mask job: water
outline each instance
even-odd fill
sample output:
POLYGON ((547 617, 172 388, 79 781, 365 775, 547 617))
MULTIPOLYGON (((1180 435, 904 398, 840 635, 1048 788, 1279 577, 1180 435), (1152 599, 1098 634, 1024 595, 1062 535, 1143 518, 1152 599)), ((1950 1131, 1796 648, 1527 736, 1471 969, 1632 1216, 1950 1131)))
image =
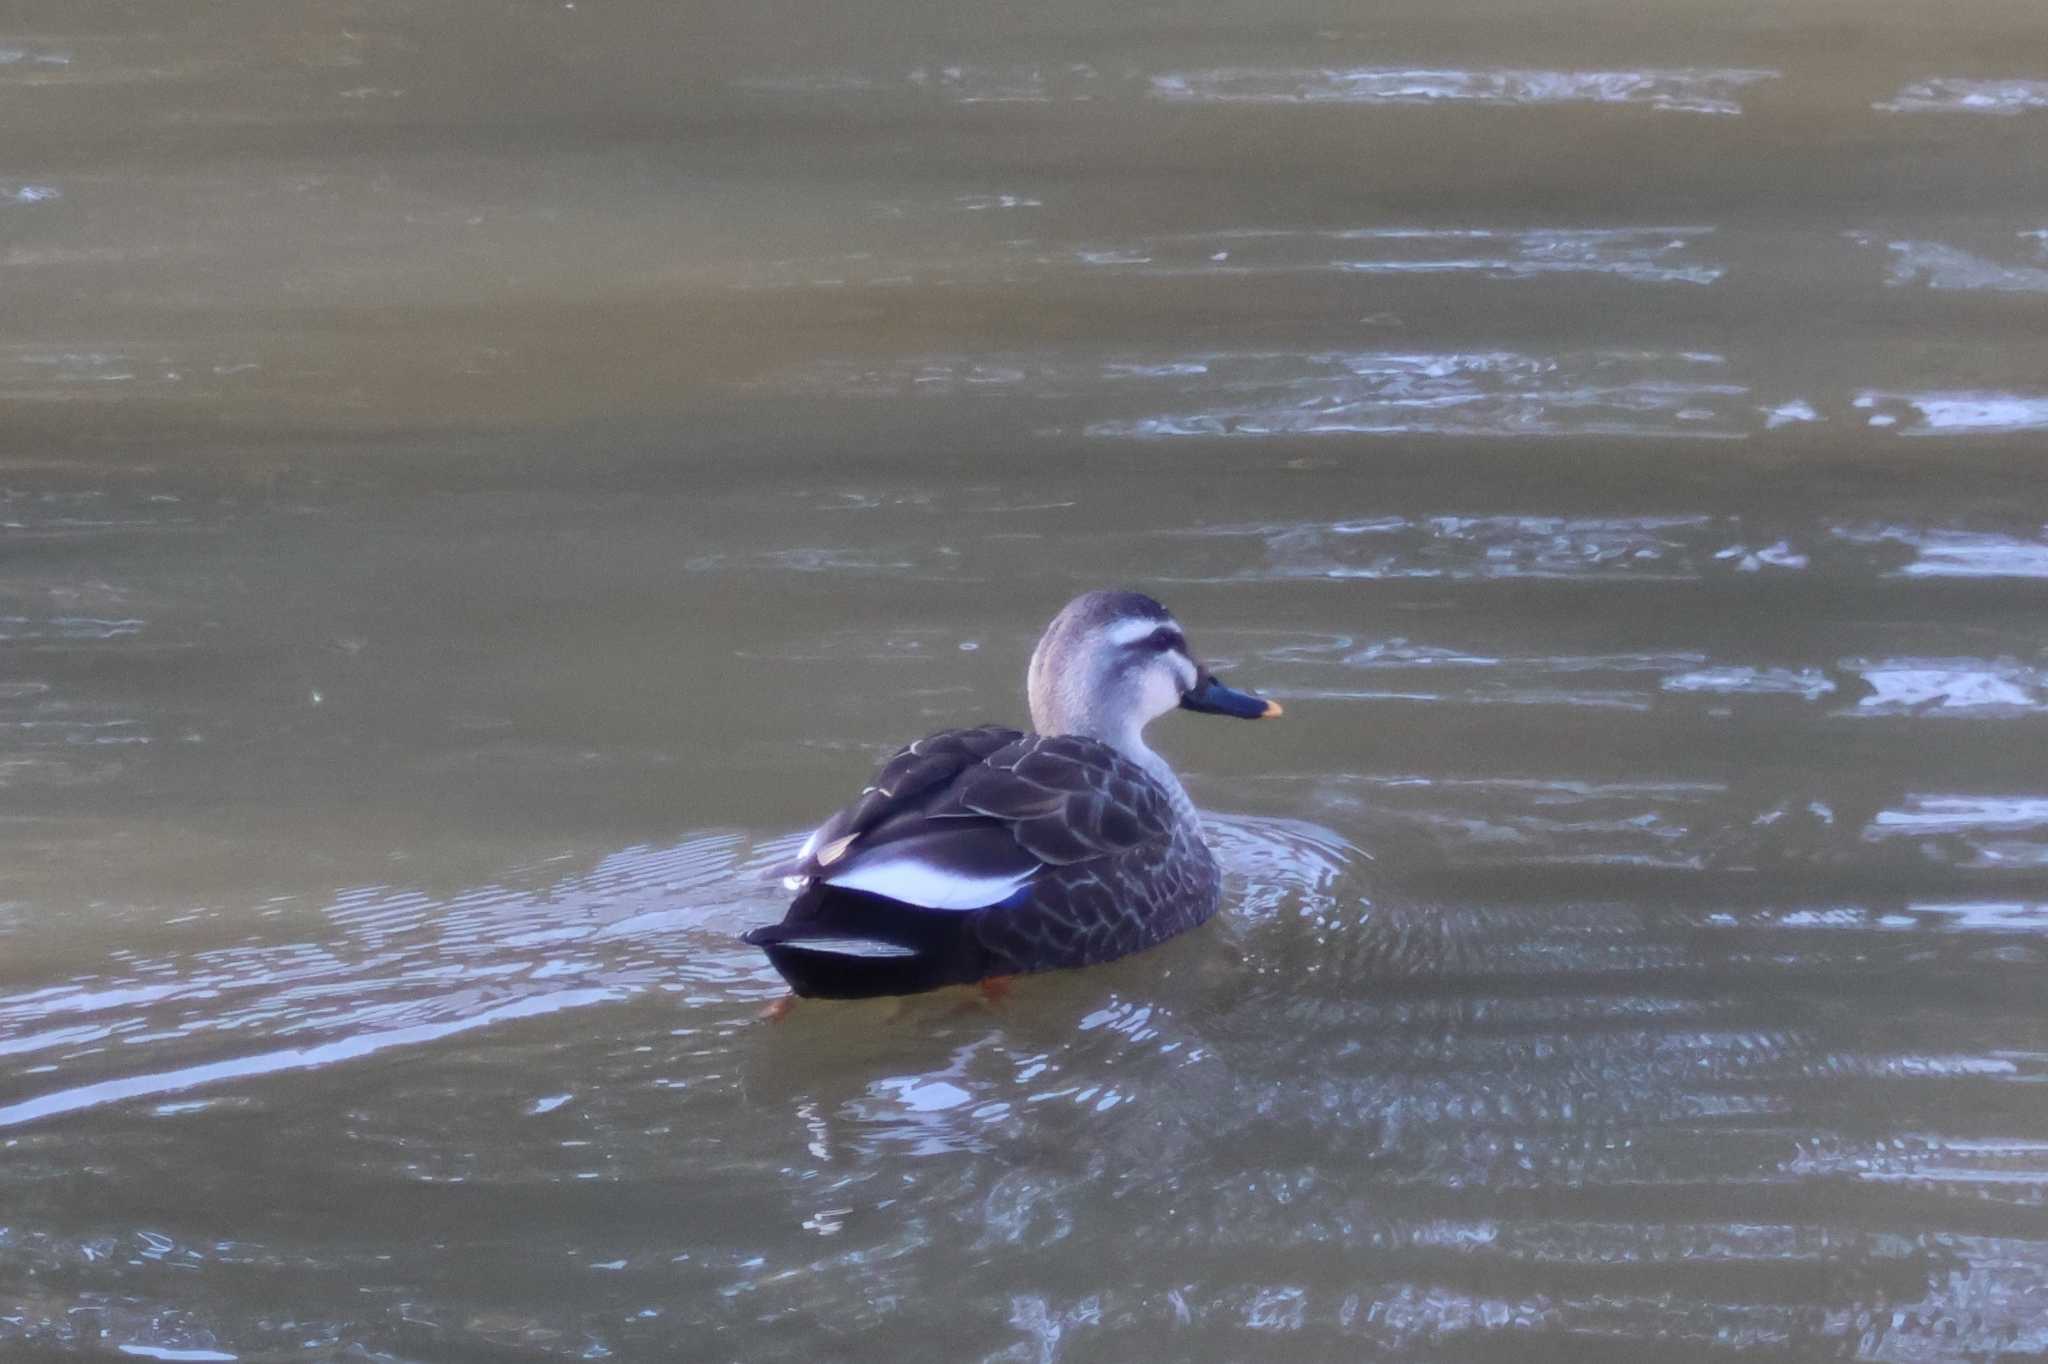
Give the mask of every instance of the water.
POLYGON ((2034 0, 1298 4, 837 6, 569 3, 123 5, 25 0, 0 28, 0 1357, 293 1360, 2014 1359, 2048 1356, 2048 479, 2048 30, 2034 0), (1228 872, 1228 912, 1206 930, 1112 967, 1030 979, 995 1006, 963 993, 755 1016, 779 985, 735 934, 782 911, 764 871, 896 743, 946 724, 1020 717, 1022 664, 1043 621, 1075 590, 1120 582, 1164 597, 1227 676, 1287 702, 1281 723, 1161 722, 1228 872))

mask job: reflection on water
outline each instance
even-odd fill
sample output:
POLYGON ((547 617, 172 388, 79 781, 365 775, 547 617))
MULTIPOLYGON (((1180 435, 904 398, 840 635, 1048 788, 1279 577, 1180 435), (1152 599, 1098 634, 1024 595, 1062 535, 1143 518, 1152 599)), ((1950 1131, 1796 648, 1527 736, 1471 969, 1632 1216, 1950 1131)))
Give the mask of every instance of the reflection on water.
POLYGON ((1105 70, 1089 62, 1000 66, 960 64, 915 67, 898 76, 836 72, 739 78, 734 84, 741 91, 765 97, 930 94, 964 105, 1148 98, 1171 104, 1274 104, 1427 105, 1458 102, 1485 105, 1614 104, 1701 114, 1739 115, 1741 90, 1782 73, 1760 69, 1582 70, 1239 67, 1151 72, 1105 70))
MULTIPOLYGON (((1039 432, 1105 438, 1441 435, 1455 437, 1603 436, 1734 439, 1827 418, 1803 397, 1759 406, 1755 391, 1722 355, 1709 352, 1431 352, 1310 350, 1122 355, 1087 365, 1050 355, 933 355, 873 363, 834 360, 775 377, 759 388, 815 399, 908 400, 1019 397, 1079 414, 1135 409, 1144 415, 1105 415, 1079 422, 1037 416, 1039 432)), ((1861 391, 1854 392, 1835 418, 1904 436, 2024 433, 2048 428, 2048 393, 1988 391, 1861 391)), ((1465 269, 1520 274, 1511 262, 1466 261, 1400 264, 1340 262, 1336 268, 1360 272, 1465 269)), ((1526 271, 1607 270, 1606 264, 1550 262, 1526 271)), ((1150 265, 1151 258, 1128 254, 1113 263, 1150 265)))
MULTIPOLYGON (((1891 256, 1887 283, 1895 287, 1922 286, 1938 290, 1979 290, 2024 293, 2048 292, 2048 270, 2032 264, 2002 263, 1941 242, 1923 241, 1894 241, 1883 244, 1891 256)), ((1869 246, 1875 241, 1868 233, 1853 233, 1849 239, 1869 246)), ((2037 234, 2020 234, 2023 239, 2037 234)))
POLYGON ((782 377, 776 387, 808 396, 901 400, 1021 393, 1084 413, 1092 406, 1136 407, 1148 415, 1098 418, 1079 426, 1079 434, 1097 438, 1242 437, 1429 433, 1456 436, 1620 435, 1674 437, 1732 437, 1757 424, 1745 386, 1720 381, 1725 362, 1718 355, 1615 352, 1540 356, 1511 352, 1446 353, 1274 351, 1122 356, 1084 367, 1051 356, 923 357, 884 368, 838 362, 782 377), (1205 404, 1158 414, 1156 409, 1174 403, 1205 404))
POLYGON ((2014 116, 2033 110, 2048 109, 2048 79, 1989 79, 1958 77, 1937 77, 1908 83, 1891 98, 1873 105, 1878 110, 1897 113, 1965 113, 2014 116))
POLYGON ((1306 70, 1227 68, 1156 75, 1150 81, 1154 96, 1171 102, 1243 103, 1432 104, 1442 102, 1521 105, 1566 103, 1641 104, 1658 110, 1727 115, 1740 114, 1739 93, 1744 87, 1779 76, 1777 71, 1751 69, 1614 71, 1336 69, 1306 70))
MULTIPOLYGON (((1553 275, 1589 274, 1642 283, 1707 285, 1723 277, 1726 267, 1699 259, 1697 246, 1713 229, 1697 227, 1476 229, 1470 228, 1362 227, 1324 230, 1240 228, 1199 233, 1162 234, 1125 243, 1052 243, 1038 237, 1013 238, 987 246, 924 250, 913 256, 866 249, 811 259, 773 260, 741 279, 741 287, 756 289, 839 287, 899 289, 915 285, 1052 283, 1079 265, 1088 275, 1131 280, 1211 280, 1317 274, 1390 275, 1476 274, 1492 280, 1530 280, 1553 275)), ((960 195, 961 212, 1043 208, 1043 202, 1027 195, 960 195)), ((804 375, 798 382, 823 385, 825 375, 804 375)))
POLYGON ((0 19, 0 983, 0 1357, 353 1361, 899 1357, 977 1360, 1977 1360, 2048 1355, 2048 778, 2048 498, 2037 447, 2048 424, 2048 73, 2034 7, 1390 0, 1370 22, 1228 0, 1165 11, 983 6, 221 4, 142 13, 92 0, 35 0, 0 19), (765 871, 895 743, 951 723, 1019 718, 1021 666, 1047 614, 1076 589, 1118 582, 1163 595, 1219 670, 1291 703, 1280 725, 1159 724, 1228 873, 1228 912, 1142 958, 1024 981, 1000 1004, 964 991, 755 1016, 780 984, 737 933, 782 911, 765 871))

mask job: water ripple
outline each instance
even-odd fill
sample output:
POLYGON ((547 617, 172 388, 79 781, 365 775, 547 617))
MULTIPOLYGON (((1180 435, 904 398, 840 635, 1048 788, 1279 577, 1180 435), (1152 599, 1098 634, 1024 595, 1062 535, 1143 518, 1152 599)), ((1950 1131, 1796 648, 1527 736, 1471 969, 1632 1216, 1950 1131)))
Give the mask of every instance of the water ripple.
POLYGON ((732 87, 747 94, 778 97, 924 96, 962 105, 1042 104, 1142 97, 1172 105, 1312 105, 1393 106, 1455 104, 1516 107, 1583 104, 1642 107, 1657 111, 1729 116, 1742 113, 1741 92, 1782 74, 1767 68, 1665 68, 1582 70, 1494 67, 1455 68, 1239 66, 1150 72, 1107 71, 1087 62, 996 64, 954 63, 920 65, 898 75, 846 70, 741 77, 732 87))
MULTIPOLYGON (((1464 275, 1492 281, 1524 281, 1590 275, 1640 284, 1712 285, 1727 276, 1727 267, 1700 254, 1713 229, 1705 226, 1466 228, 1403 227, 1325 229, 1232 229, 1162 234, 1123 240, 1060 242, 1032 236, 984 246, 927 244, 912 255, 871 248, 818 257, 779 258, 750 264, 733 284, 739 289, 844 288, 900 289, 908 286, 1047 285, 1070 280, 1077 271, 1093 277, 1214 282, 1309 275, 1388 276, 1464 275)), ((1018 196, 966 196, 998 206, 1018 196)))
MULTIPOLYGON (((2002 262, 1944 242, 1908 239, 1883 243, 1890 256, 1885 283, 1894 289, 1919 286, 1938 291, 1984 292, 2029 294, 2048 293, 2048 267, 2016 262, 2002 262)), ((1876 238, 1871 233, 1851 232, 1848 238, 1864 245, 1876 245, 1876 238)), ((2022 233, 2022 241, 2034 237, 2033 233, 2022 233)))
POLYGON ((2048 80, 2023 78, 1995 79, 1957 77, 1935 77, 1908 83, 1889 99, 1875 103, 1872 108, 1889 113, 1963 113, 2009 117, 2048 108, 2048 80))
POLYGON ((729 937, 741 920, 772 917, 764 886, 750 870, 788 852, 779 844, 752 851, 737 834, 713 834, 670 848, 630 848, 611 854, 586 871, 533 886, 481 886, 446 899, 399 887, 361 887, 338 895, 323 915, 337 939, 203 950, 177 960, 129 957, 122 977, 110 972, 0 998, 0 1052, 64 1052, 53 1073, 77 1075, 77 1082, 0 1105, 0 1128, 137 1098, 162 1096, 280 1072, 318 1068, 394 1049, 408 1049, 495 1024, 627 1000, 650 991, 739 1002, 767 991, 753 955, 729 937), (38 1026, 54 1015, 80 1018, 62 1029, 38 1026), (250 1050, 259 1037, 291 1045, 250 1050))
POLYGON ((1730 116, 1742 113, 1740 94, 1745 88, 1779 77, 1778 71, 1752 68, 1694 68, 1596 71, 1564 71, 1528 69, 1278 68, 1237 67, 1165 73, 1151 78, 1153 95, 1166 102, 1208 104, 1305 104, 1430 105, 1444 103, 1521 106, 1583 104, 1642 105, 1656 110, 1730 116))

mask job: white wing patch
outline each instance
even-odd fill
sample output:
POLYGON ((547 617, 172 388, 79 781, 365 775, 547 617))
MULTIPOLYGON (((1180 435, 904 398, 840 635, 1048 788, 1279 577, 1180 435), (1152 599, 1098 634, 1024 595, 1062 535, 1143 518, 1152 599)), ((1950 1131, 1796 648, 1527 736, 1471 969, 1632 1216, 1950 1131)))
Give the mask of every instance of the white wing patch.
POLYGON ((828 866, 841 859, 859 837, 857 833, 844 836, 816 850, 816 860, 820 866, 828 866))
POLYGON ((905 945, 874 939, 850 938, 809 938, 792 940, 785 945, 791 948, 856 958, 896 958, 917 956, 917 949, 905 945))
POLYGON ((908 856, 879 856, 823 878, 827 884, 871 893, 919 907, 950 910, 968 910, 995 904, 1013 893, 1039 869, 1035 866, 1015 875, 975 876, 954 872, 908 856))

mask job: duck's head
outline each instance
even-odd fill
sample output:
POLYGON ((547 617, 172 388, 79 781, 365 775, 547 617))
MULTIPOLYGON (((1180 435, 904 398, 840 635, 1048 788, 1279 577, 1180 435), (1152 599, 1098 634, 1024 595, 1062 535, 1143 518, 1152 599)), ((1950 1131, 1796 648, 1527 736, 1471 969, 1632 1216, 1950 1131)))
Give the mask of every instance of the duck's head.
POLYGON ((1095 591, 1075 598, 1051 622, 1032 655, 1028 677, 1029 704, 1035 729, 1042 734, 1083 734, 1125 749, 1134 746, 1146 723, 1175 708, 1252 719, 1280 715, 1279 704, 1225 685, 1191 653, 1181 627, 1157 600, 1132 591, 1095 591))

